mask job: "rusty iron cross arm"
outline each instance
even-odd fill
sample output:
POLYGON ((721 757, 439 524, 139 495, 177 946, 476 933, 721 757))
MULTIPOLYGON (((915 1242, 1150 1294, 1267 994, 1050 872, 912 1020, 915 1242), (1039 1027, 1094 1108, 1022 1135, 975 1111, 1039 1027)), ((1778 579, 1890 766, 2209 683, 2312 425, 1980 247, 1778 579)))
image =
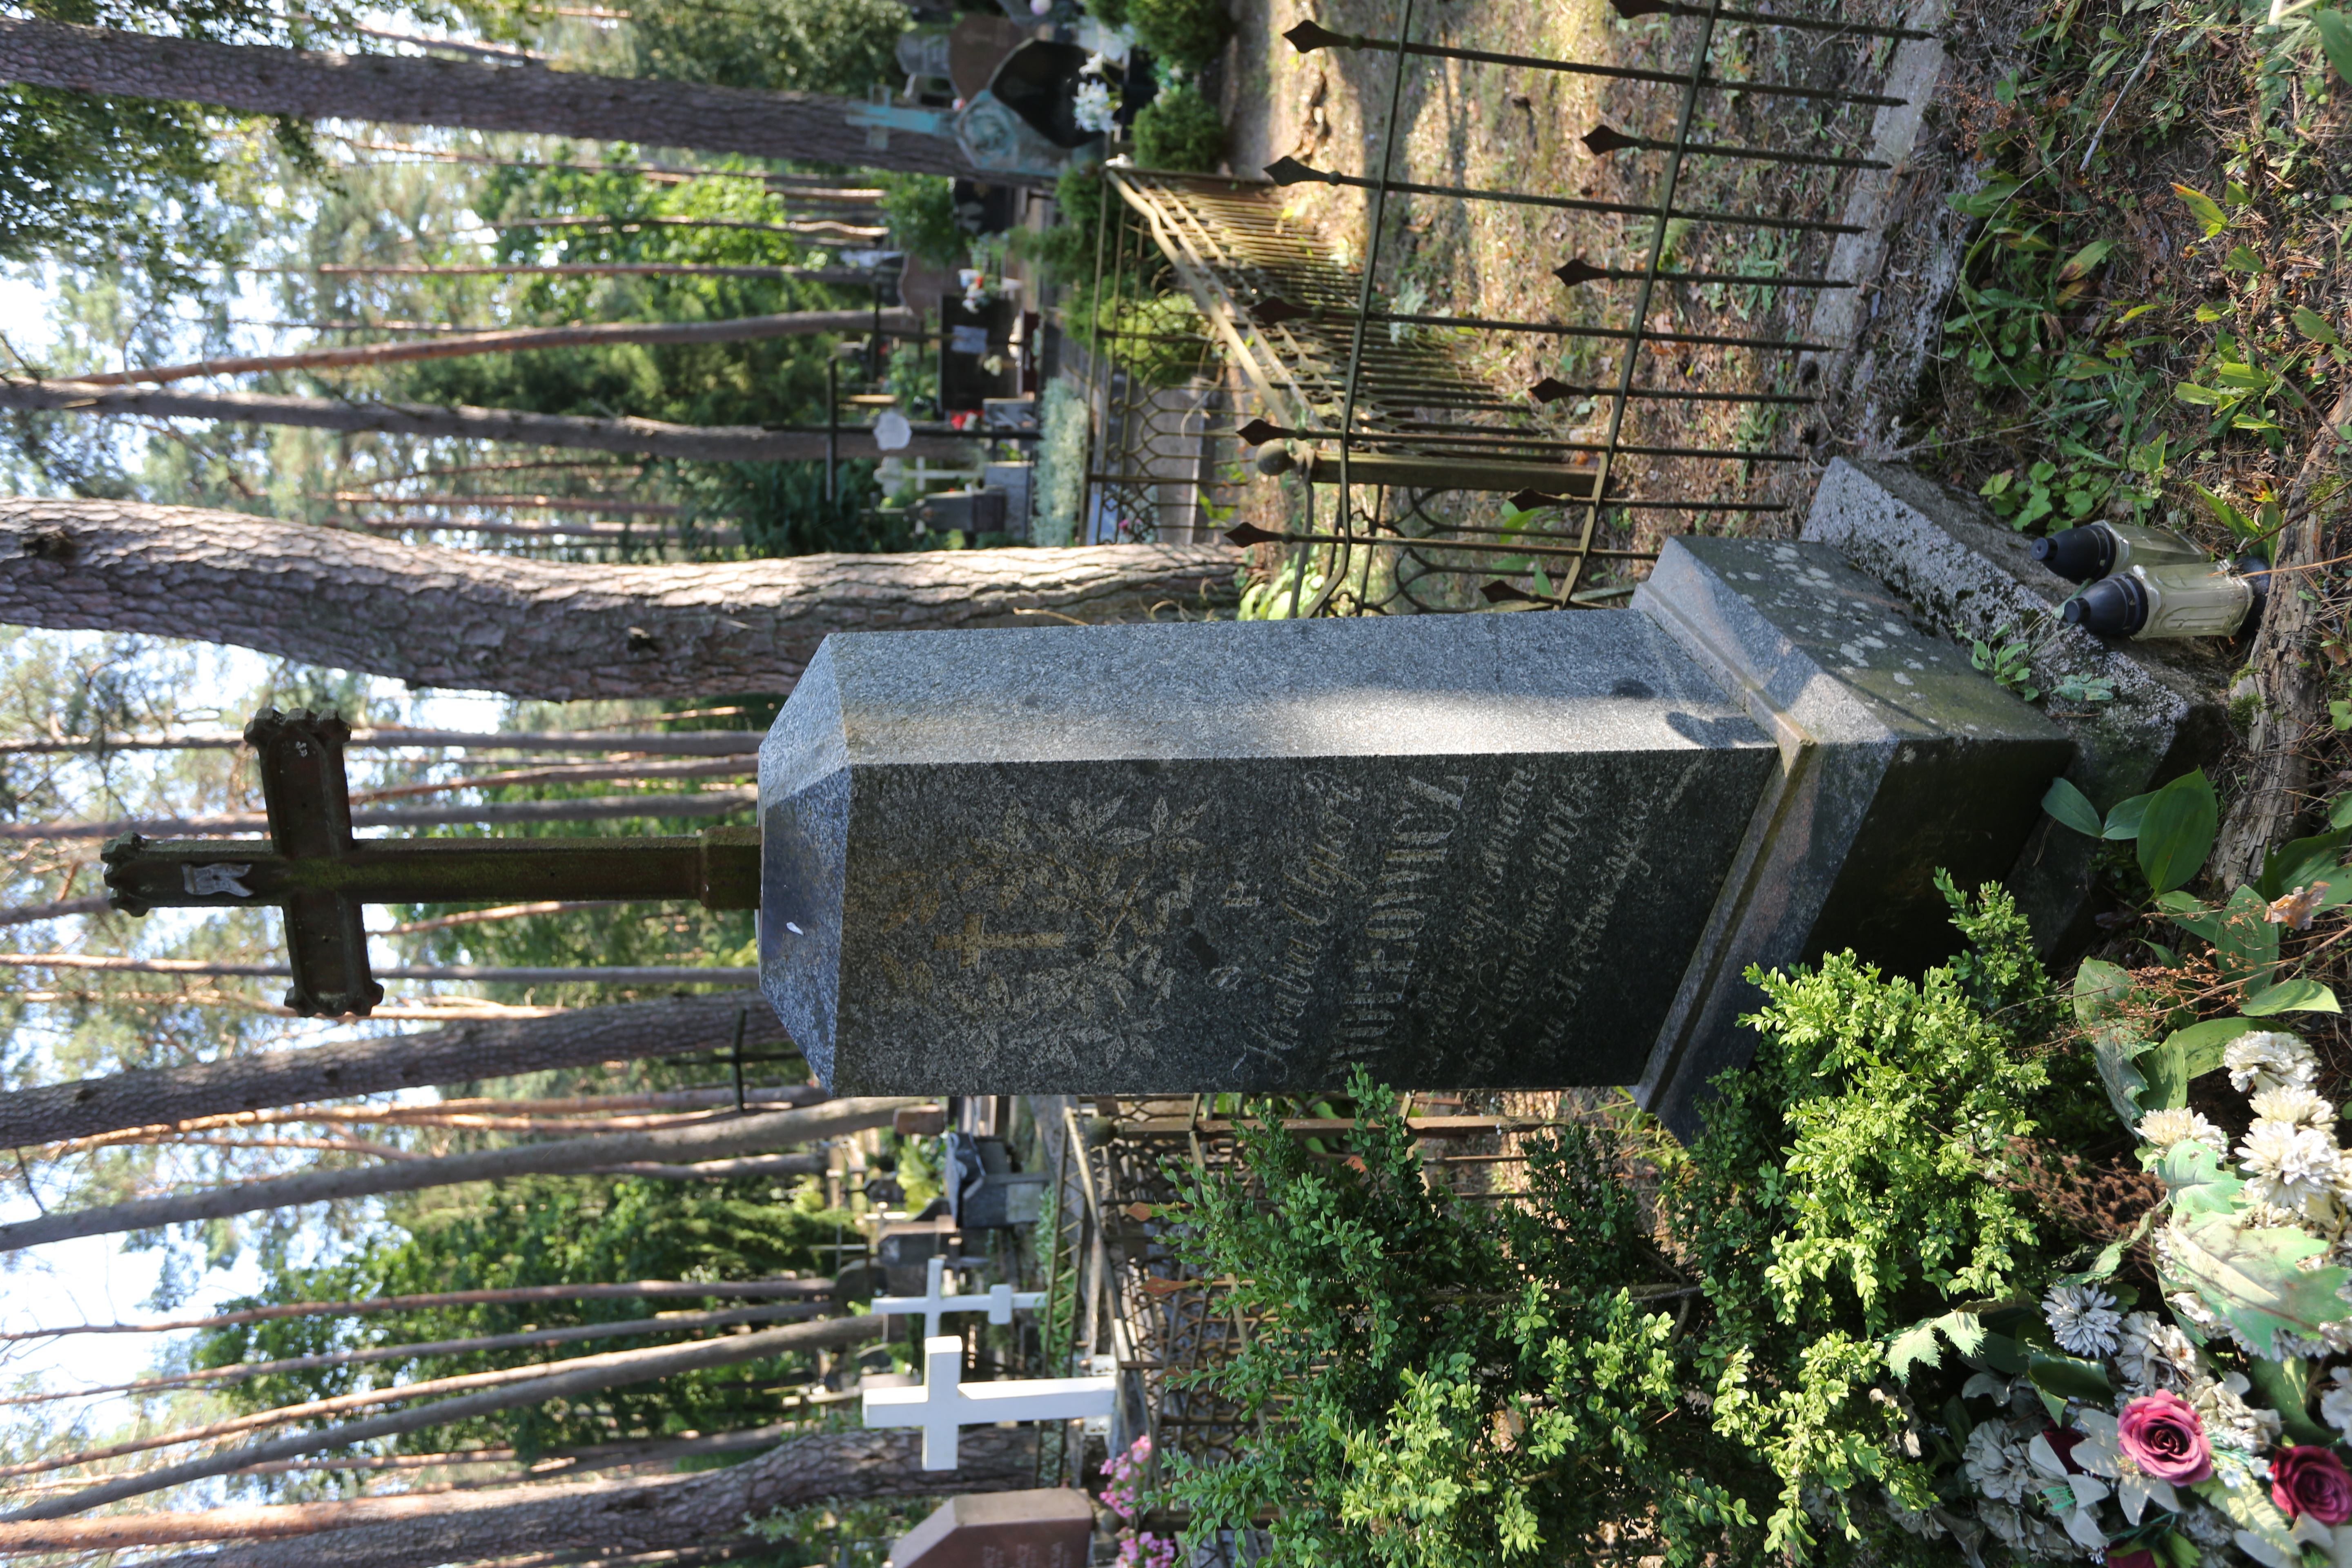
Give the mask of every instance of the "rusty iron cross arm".
POLYGON ((268 839, 149 840, 133 834, 109 843, 102 853, 110 903, 135 916, 159 907, 279 907, 284 910, 293 981, 285 1004, 303 1016, 366 1016, 383 994, 370 973, 362 917, 365 904, 577 900, 697 900, 712 910, 758 907, 758 829, 720 827, 695 837, 620 838, 354 840, 342 750, 350 730, 335 716, 267 710, 246 728, 246 740, 257 749, 270 833, 268 839))

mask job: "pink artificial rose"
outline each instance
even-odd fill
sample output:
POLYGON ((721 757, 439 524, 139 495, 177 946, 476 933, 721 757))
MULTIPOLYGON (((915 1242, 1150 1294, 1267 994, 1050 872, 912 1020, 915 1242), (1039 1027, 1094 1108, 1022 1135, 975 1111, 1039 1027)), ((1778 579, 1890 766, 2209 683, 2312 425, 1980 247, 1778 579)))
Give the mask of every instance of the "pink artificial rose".
POLYGON ((2272 1500, 2293 1520, 2307 1515, 2320 1523, 2332 1526, 2352 1521, 2352 1475, 2330 1450, 2317 1446, 2297 1446, 2281 1449, 2272 1459, 2272 1500))
POLYGON ((2147 1476, 2174 1484, 2194 1484, 2213 1475, 2210 1446, 2196 1411, 2179 1395, 2168 1391, 2159 1391, 2127 1403, 2118 1417, 2117 1433, 2122 1452, 2147 1476))

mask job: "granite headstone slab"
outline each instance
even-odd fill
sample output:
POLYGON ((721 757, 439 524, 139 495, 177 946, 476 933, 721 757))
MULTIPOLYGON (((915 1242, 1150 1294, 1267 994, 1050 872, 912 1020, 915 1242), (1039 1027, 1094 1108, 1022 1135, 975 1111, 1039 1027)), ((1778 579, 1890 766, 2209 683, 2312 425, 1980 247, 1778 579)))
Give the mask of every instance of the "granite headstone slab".
POLYGON ((1635 1082, 1780 754, 1770 737, 1649 616, 1613 612, 834 636, 810 664, 763 749, 761 969, 765 991, 809 1061, 838 1093, 900 1085, 972 1093, 1297 1089, 1340 1085, 1358 1063, 1399 1086, 1635 1082))
POLYGON ((1086 1494, 1070 1489, 1049 1489, 960 1496, 950 1499, 895 1543, 888 1558, 890 1568, 1086 1568, 1096 1514, 1086 1494))

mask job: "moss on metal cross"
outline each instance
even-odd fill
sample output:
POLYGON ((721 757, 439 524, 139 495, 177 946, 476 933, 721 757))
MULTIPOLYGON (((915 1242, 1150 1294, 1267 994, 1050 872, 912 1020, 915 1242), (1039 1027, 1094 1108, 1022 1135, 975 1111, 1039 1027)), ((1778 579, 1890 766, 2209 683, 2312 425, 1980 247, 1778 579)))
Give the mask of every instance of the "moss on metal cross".
POLYGON ((697 900, 713 910, 758 907, 758 829, 721 827, 689 837, 358 840, 352 836, 344 752, 350 728, 336 715, 269 710, 247 724, 244 737, 257 751, 270 835, 265 839, 148 840, 133 833, 108 843, 102 853, 110 904, 135 916, 159 907, 279 907, 284 910, 293 981, 285 1004, 301 1016, 366 1016, 383 994, 371 975, 362 920, 365 904, 586 900, 697 900))

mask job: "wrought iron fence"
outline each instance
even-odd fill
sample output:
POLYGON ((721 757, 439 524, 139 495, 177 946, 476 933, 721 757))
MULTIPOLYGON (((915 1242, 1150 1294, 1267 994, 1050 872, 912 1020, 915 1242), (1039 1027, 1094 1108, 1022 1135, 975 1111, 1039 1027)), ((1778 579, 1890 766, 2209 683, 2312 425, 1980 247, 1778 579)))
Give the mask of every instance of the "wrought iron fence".
POLYGON ((1362 614, 1470 607, 1461 590, 1483 577, 1485 598, 1558 607, 1624 596, 1633 584, 1596 582, 1603 569, 1654 559, 1658 536, 1710 518, 1736 521, 1790 509, 1743 489, 1759 467, 1805 462, 1807 454, 1775 440, 1787 415, 1817 402, 1809 358, 1842 346, 1807 334, 1802 301, 1854 286, 1830 268, 1832 242, 1863 230, 1832 215, 1851 175, 1888 166, 1864 153, 1871 116, 1903 100, 1866 89, 1897 43, 1930 36, 1908 26, 1661 0, 1612 0, 1619 16, 1667 26, 1662 68, 1506 54, 1416 39, 1408 0, 1395 38, 1376 38, 1302 24, 1286 35, 1296 49, 1388 57, 1387 114, 1378 157, 1363 174, 1321 169, 1286 156, 1255 182, 1113 168, 1107 175, 1096 327, 1109 349, 1088 515, 1147 521, 1167 538, 1206 530, 1240 500, 1213 412, 1246 401, 1255 414, 1230 435, 1307 486, 1305 520, 1231 529, 1235 542, 1288 546, 1287 614, 1362 614), (1647 200, 1621 200, 1407 180, 1396 173, 1401 100, 1412 74, 1450 61, 1597 79, 1608 99, 1583 144, 1595 159, 1655 160, 1647 200), (1550 270, 1565 293, 1558 319, 1525 320, 1419 309, 1381 295, 1381 254, 1394 204, 1414 202, 1549 209, 1582 220, 1581 244, 1550 270), (1601 358, 1580 378, 1553 374, 1511 387, 1475 368, 1475 351, 1500 341, 1543 342, 1601 358), (1285 212, 1285 188, 1318 184, 1364 192, 1361 243, 1339 255, 1320 229, 1285 212), (1754 42, 1726 43, 1740 28, 1801 39, 1761 63, 1754 42), (1728 374, 1708 384, 1691 364, 1696 352, 1717 351, 1728 374), (1192 400, 1177 417, 1165 395, 1178 371, 1192 400), (1741 416, 1729 434, 1713 429, 1732 408, 1741 416))

